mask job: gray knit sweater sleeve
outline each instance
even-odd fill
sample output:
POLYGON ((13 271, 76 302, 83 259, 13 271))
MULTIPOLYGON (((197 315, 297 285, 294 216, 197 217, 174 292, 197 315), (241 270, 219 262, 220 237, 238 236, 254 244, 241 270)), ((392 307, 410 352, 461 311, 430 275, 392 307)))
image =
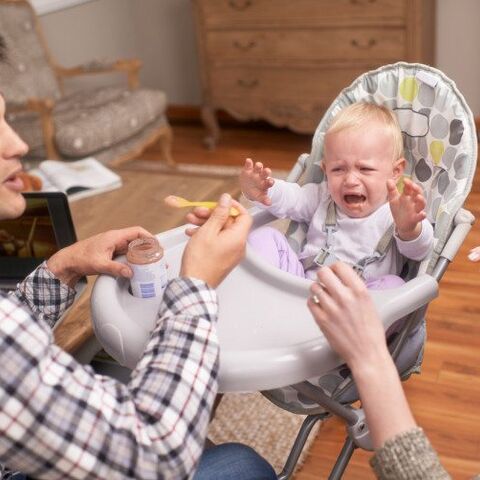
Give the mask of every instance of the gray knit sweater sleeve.
POLYGON ((371 458, 370 463, 378 479, 383 480, 445 480, 452 479, 442 466, 436 453, 421 428, 417 427, 401 434, 386 442, 380 449, 376 450, 375 455, 371 458))

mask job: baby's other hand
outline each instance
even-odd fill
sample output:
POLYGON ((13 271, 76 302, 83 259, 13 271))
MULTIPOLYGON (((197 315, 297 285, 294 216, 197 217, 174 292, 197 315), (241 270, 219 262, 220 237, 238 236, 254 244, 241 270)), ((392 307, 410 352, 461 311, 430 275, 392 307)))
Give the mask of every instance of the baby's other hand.
POLYGON ((480 261, 480 246, 478 246, 471 249, 468 255, 468 259, 473 262, 477 262, 480 261))
POLYGON ((390 180, 387 181, 388 199, 399 238, 405 241, 416 239, 421 232, 421 223, 426 217, 425 209, 426 203, 421 187, 413 182, 409 179, 404 179, 404 187, 402 193, 399 192, 394 181, 390 180))
POLYGON ((271 169, 264 167, 262 163, 260 162, 253 163, 252 159, 247 158, 243 168, 239 176, 239 181, 242 192, 248 200, 260 202, 267 206, 271 205, 271 201, 268 195, 268 189, 273 186, 274 180, 271 176, 271 169))

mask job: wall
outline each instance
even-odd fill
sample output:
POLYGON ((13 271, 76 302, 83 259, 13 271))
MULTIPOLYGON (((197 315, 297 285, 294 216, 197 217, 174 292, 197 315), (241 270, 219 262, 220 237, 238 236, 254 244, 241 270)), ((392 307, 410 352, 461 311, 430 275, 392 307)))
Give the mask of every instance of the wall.
POLYGON ((436 47, 436 57, 437 67, 456 82, 466 99, 475 116, 480 116, 480 57, 478 53, 480 44, 480 30, 477 23, 480 18, 480 0, 437 0, 436 47))
MULTIPOLYGON (((170 103, 184 105, 200 104, 201 98, 194 26, 190 0, 97 0, 76 7, 45 15, 41 17, 47 39, 53 54, 62 64, 71 65, 96 58, 107 59, 136 56, 144 62, 142 81, 144 85, 161 88, 167 92, 170 103)), ((456 82, 476 116, 480 116, 480 56, 477 49, 480 44, 480 30, 477 25, 480 14, 480 0, 437 0, 437 44, 436 65, 456 82)))
MULTIPOLYGON (((163 89, 167 92, 170 103, 187 105, 200 104, 201 99, 193 17, 190 6, 190 0, 97 0, 88 3, 49 14, 40 17, 46 39, 54 58, 62 65, 71 66, 94 59, 109 60, 120 58, 136 57, 141 59, 144 65, 141 72, 141 81, 144 86, 163 89)), ((70 85, 74 88, 78 82, 74 82, 70 85)))

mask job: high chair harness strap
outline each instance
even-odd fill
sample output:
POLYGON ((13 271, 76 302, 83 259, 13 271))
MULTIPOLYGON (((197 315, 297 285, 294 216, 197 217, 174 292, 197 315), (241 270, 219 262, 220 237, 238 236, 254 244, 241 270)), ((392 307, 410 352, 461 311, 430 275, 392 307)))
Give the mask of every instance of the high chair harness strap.
MULTIPOLYGON (((307 257, 301 260, 304 267, 305 272, 313 268, 329 265, 337 261, 333 248, 334 244, 334 235, 337 230, 337 220, 336 207, 333 201, 330 201, 328 205, 324 228, 326 233, 326 239, 325 246, 321 248, 318 254, 307 257)), ((391 244, 394 232, 394 224, 392 223, 382 236, 377 244, 375 250, 372 254, 361 259, 354 265, 351 266, 362 278, 365 268, 369 265, 384 258, 391 244)))

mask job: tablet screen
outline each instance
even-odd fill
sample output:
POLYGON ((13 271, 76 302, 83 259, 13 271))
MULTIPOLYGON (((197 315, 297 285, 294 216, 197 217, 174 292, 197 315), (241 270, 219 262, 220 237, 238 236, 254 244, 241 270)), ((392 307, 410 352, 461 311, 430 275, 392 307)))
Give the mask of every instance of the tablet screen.
POLYGON ((60 249, 75 242, 76 237, 66 196, 60 192, 38 192, 24 194, 27 204, 26 210, 22 216, 13 220, 0 220, 0 286, 8 288, 24 278, 40 264, 60 249))

